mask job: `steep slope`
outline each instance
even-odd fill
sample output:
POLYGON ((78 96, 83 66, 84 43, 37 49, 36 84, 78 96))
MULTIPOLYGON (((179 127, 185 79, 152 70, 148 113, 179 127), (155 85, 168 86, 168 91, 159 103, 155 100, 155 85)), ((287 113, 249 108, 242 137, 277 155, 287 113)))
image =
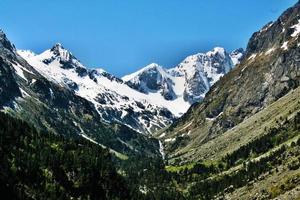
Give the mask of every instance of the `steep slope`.
POLYGON ((225 132, 266 107, 288 93, 289 91, 298 87, 300 82, 300 55, 299 46, 300 40, 298 30, 300 7, 299 1, 295 6, 289 9, 280 16, 278 20, 265 26, 262 30, 253 34, 249 42, 245 55, 240 64, 216 83, 207 94, 202 103, 196 104, 190 108, 188 112, 165 132, 161 136, 170 157, 177 155, 185 160, 188 156, 188 160, 197 159, 196 156, 189 157, 188 152, 192 150, 197 153, 199 146, 204 145, 213 139, 221 136, 225 132))
POLYGON ((81 62, 60 44, 56 44, 54 47, 38 55, 35 54, 29 51, 18 51, 18 54, 28 61, 35 69, 50 81, 58 84, 69 89, 77 95, 86 99, 93 103, 102 118, 108 122, 116 122, 124 124, 142 133, 147 134, 154 132, 163 127, 170 124, 173 120, 173 116, 172 113, 162 106, 154 104, 150 101, 148 101, 147 96, 130 88, 120 79, 106 72, 102 69, 88 69, 80 63, 81 62))
POLYGON ((124 179, 117 172, 113 164, 109 152, 83 138, 73 139, 60 136, 44 132, 40 133, 23 121, 15 119, 0 112, 0 159, 1 163, 0 182, 0 188, 1 194, 8 195, 10 199, 70 199, 74 198, 79 199, 131 199, 127 185, 124 179))
MULTIPOLYGON (((300 169, 299 155, 300 151, 300 104, 296 102, 300 91, 298 88, 270 106, 241 123, 236 128, 244 131, 240 134, 238 129, 232 138, 231 135, 233 131, 226 133, 228 137, 222 136, 225 141, 220 140, 210 145, 211 151, 206 151, 207 155, 201 154, 206 158, 192 164, 178 168, 177 174, 184 174, 176 180, 180 186, 187 190, 186 195, 191 199, 295 199, 299 198, 299 187, 300 181, 299 177, 300 169), (280 113, 279 119, 274 119, 269 121, 269 118, 265 118, 260 121, 261 117, 273 117, 275 113, 280 113), (290 113, 282 106, 288 105, 290 110, 295 108, 295 112, 290 113), (231 142, 239 145, 229 150, 228 146, 232 147, 231 142), (226 146, 220 145, 220 149, 217 148, 220 141, 224 144, 227 143, 226 146), (262 131, 258 128, 261 123, 265 127, 262 131), (245 139, 245 130, 250 132, 245 139), (254 129, 259 130, 260 134, 255 133, 254 129), (249 120, 252 118, 257 118, 254 120, 249 120), (226 149, 224 153, 222 150, 226 149), (288 104, 292 102, 292 105, 288 104)), ((177 168, 173 166, 173 170, 177 168)))
MULTIPOLYGON (((108 124, 104 122, 92 103, 81 97, 80 97, 70 90, 44 78, 44 77, 15 52, 16 50, 6 37, 2 31, 0 34, 0 67, 1 75, 0 79, 3 84, 0 85, 0 107, 2 111, 9 113, 22 119, 34 125, 40 130, 47 130, 56 134, 74 138, 83 137, 101 146, 107 147, 116 155, 124 159, 128 155, 141 154, 147 156, 160 156, 159 149, 159 145, 156 140, 140 134, 131 129, 126 126, 114 123, 108 124)), ((77 64, 75 62, 70 64, 77 64)))
POLYGON ((243 55, 243 50, 239 49, 229 54, 224 50, 226 49, 218 47, 206 53, 201 53, 194 55, 188 57, 177 66, 170 69, 166 69, 156 64, 151 64, 132 74, 123 77, 122 79, 131 87, 139 91, 149 95, 156 95, 156 98, 161 98, 160 102, 165 102, 165 106, 177 116, 183 115, 193 103, 201 101, 212 85, 233 68, 235 64, 239 63, 243 55))

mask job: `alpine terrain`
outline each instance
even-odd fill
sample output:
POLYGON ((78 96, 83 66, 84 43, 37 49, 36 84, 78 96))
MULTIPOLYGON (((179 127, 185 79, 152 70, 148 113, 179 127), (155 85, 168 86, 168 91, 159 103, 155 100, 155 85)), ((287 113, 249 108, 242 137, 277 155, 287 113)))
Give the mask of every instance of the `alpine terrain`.
POLYGON ((168 70, 164 69, 156 64, 152 64, 133 74, 124 77, 120 79, 112 75, 100 68, 96 69, 91 69, 87 68, 75 57, 59 43, 39 55, 27 50, 21 50, 17 51, 30 65, 48 80, 68 89, 77 95, 92 102, 104 121, 111 122, 116 122, 124 124, 139 132, 146 134, 150 134, 172 123, 175 118, 181 116, 188 109, 191 104, 202 100, 205 94, 214 83, 222 76, 233 68, 234 64, 238 63, 243 54, 243 49, 233 52, 232 57, 222 48, 215 48, 213 51, 206 54, 199 54, 187 58, 178 67, 168 70))
POLYGON ((17 50, 4 33, 0 32, 0 189, 4 199, 86 199, 187 200, 275 199, 300 200, 300 195, 300 1, 288 9, 275 21, 267 24, 252 35, 245 50, 241 48, 228 53, 224 48, 216 47, 210 51, 189 56, 176 66, 169 68, 153 63, 131 74, 119 78, 100 68, 93 68, 85 66, 68 50, 58 43, 48 50, 38 54, 28 50, 17 50))

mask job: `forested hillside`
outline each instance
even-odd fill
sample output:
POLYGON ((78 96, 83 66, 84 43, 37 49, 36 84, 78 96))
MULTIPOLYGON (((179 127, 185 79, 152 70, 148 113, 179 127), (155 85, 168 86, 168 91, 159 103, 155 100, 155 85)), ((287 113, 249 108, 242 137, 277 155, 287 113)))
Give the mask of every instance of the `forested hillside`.
POLYGON ((84 139, 71 139, 45 132, 41 133, 34 128, 23 121, 15 119, 7 115, 0 112, 0 180, 1 194, 9 194, 9 199, 69 199, 73 198, 78 199, 130 199, 129 192, 124 180, 117 172, 111 161, 111 157, 108 151, 84 139))

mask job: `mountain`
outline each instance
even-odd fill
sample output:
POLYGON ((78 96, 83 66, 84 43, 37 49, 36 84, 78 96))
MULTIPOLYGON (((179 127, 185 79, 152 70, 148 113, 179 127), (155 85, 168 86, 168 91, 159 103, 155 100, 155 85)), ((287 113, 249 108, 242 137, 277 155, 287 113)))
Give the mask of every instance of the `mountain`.
POLYGON ((229 54, 223 48, 216 48, 209 52, 188 57, 179 65, 170 69, 166 69, 156 64, 152 64, 122 80, 100 69, 89 69, 84 67, 77 58, 59 44, 39 55, 26 51, 17 52, 14 46, 9 42, 4 33, 0 31, 0 111, 8 114, 0 113, 0 191, 4 194, 10 194, 12 199, 77 199, 205 199, 299 199, 300 195, 300 23, 300 1, 285 12, 274 22, 269 23, 251 36, 245 53, 240 48, 229 54), (141 100, 143 106, 148 103, 167 110, 180 116, 184 106, 192 104, 186 113, 169 126, 152 135, 141 134, 116 120, 104 120, 101 101, 117 102, 118 95, 141 100))
MULTIPOLYGON (((289 9, 280 16, 278 20, 268 24, 259 31, 253 34, 248 44, 245 54, 242 58, 240 64, 219 80, 206 95, 202 103, 194 104, 185 115, 175 123, 163 135, 164 141, 174 141, 172 142, 165 142, 166 149, 171 149, 169 156, 174 158, 178 156, 184 160, 188 157, 191 159, 202 159, 198 156, 201 150, 199 147, 220 136, 230 130, 235 128, 237 125, 275 102, 290 91, 298 87, 300 82, 300 74, 299 29, 299 15, 300 5, 298 2, 294 7, 289 9)), ((295 112, 295 109, 290 112, 295 112)))
POLYGON ((167 100, 166 107, 177 116, 180 116, 185 113, 190 106, 194 103, 201 101, 212 85, 228 72, 237 64, 238 64, 243 55, 243 49, 239 49, 229 54, 225 50, 224 48, 217 47, 206 53, 201 53, 187 57, 187 58, 174 68, 166 69, 156 64, 151 64, 132 74, 123 77, 122 79, 131 87, 143 93, 159 96, 163 98, 161 101, 167 100))
POLYGON ((164 148, 166 168, 170 173, 177 174, 178 178, 174 178, 178 187, 188 199, 299 199, 300 195, 299 189, 300 181, 300 122, 300 39, 300 1, 280 16, 276 21, 269 23, 251 36, 244 55, 238 65, 214 84, 201 102, 193 104, 189 110, 171 126, 159 132, 157 136, 161 141, 164 148))
POLYGON ((77 95, 90 101, 94 106, 96 108, 102 119, 110 123, 115 122, 122 123, 143 134, 149 134, 168 125, 173 121, 174 117, 170 111, 163 107, 155 104, 151 101, 149 101, 147 96, 129 87, 120 79, 110 74, 102 69, 88 69, 70 52, 64 48, 61 44, 56 44, 50 49, 38 55, 28 51, 19 50, 18 53, 41 74, 48 80, 68 89, 77 95))
MULTIPOLYGON (((77 86, 66 80, 65 84, 54 81, 49 81, 50 77, 45 78, 41 70, 37 70, 19 55, 4 33, 0 31, 0 79, 1 83, 0 88, 0 110, 23 120, 33 125, 39 130, 48 131, 55 134, 73 138, 82 137, 110 150, 115 156, 125 159, 130 155, 136 155, 140 154, 152 157, 160 157, 159 144, 156 139, 143 135, 124 125, 116 122, 110 123, 106 123, 96 109, 93 103, 77 95, 71 88, 77 86)), ((66 73, 70 70, 69 76, 76 74, 76 78, 84 77, 88 73, 74 57, 59 46, 60 44, 41 55, 49 59, 43 61, 47 63, 64 63, 64 68, 51 68, 53 74, 62 79, 67 78, 62 75, 62 71, 66 73)), ((28 54, 34 56, 29 51, 28 54)), ((48 67, 46 64, 42 67, 48 67)))

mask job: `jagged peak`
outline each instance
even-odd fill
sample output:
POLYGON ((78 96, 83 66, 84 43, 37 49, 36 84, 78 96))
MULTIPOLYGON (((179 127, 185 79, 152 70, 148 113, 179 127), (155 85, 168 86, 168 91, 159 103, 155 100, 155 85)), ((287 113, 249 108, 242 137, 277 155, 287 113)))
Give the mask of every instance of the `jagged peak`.
POLYGON ((230 53, 233 54, 240 53, 244 53, 245 52, 244 48, 239 48, 234 50, 230 53))
POLYGON ((49 50, 47 51, 51 51, 49 52, 53 54, 57 57, 60 57, 61 60, 65 60, 66 61, 74 59, 79 61, 78 59, 73 56, 73 54, 60 43, 55 43, 57 44, 54 44, 52 48, 49 50))
POLYGON ((70 52, 66 49, 65 49, 61 43, 55 43, 50 50, 50 51, 55 52, 60 52, 64 51, 65 52, 70 52))
POLYGON ((8 39, 5 33, 1 28, 0 30, 0 48, 2 45, 5 49, 6 48, 12 52, 15 52, 16 51, 15 47, 8 39))
POLYGON ((148 68, 159 67, 160 65, 156 63, 152 63, 148 65, 144 68, 148 68))
POLYGON ((55 43, 51 49, 52 50, 53 49, 54 50, 65 49, 61 43, 55 43))
POLYGON ((216 47, 214 48, 213 49, 213 50, 207 52, 206 55, 211 56, 209 57, 216 56, 217 54, 223 57, 225 57, 227 53, 225 49, 222 47, 216 47))
POLYGON ((147 71, 154 69, 160 72, 160 73, 164 73, 165 71, 165 69, 160 65, 156 63, 152 63, 142 68, 136 72, 125 76, 123 77, 122 78, 123 81, 127 81, 131 80, 141 74, 147 71))
POLYGON ((5 35, 4 31, 2 31, 4 30, 0 28, 0 36, 3 35, 5 35))

